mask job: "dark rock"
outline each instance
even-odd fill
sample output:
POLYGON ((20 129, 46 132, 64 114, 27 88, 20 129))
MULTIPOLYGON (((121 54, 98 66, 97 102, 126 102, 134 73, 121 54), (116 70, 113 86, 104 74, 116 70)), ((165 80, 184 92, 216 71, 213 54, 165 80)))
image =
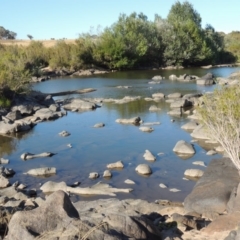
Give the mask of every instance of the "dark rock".
POLYGON ((220 159, 215 159, 211 161, 203 175, 198 181, 190 194, 185 198, 184 203, 184 207, 186 212, 190 212, 194 211, 198 213, 211 212, 215 212, 221 214, 226 210, 230 195, 234 187, 238 186, 240 179, 238 172, 236 168, 233 164, 230 159, 226 158, 220 159))
MULTIPOLYGON (((49 196, 46 201, 39 207, 33 210, 15 213, 10 222, 9 225, 8 239, 13 239, 17 240, 24 239, 26 240, 35 239, 35 237, 48 232, 50 237, 52 232, 59 230, 63 230, 64 228, 68 228, 71 223, 75 218, 79 218, 78 212, 76 210, 73 206, 69 198, 65 192, 61 191, 57 191, 49 196)), ((46 237, 45 239, 50 239, 46 237)))

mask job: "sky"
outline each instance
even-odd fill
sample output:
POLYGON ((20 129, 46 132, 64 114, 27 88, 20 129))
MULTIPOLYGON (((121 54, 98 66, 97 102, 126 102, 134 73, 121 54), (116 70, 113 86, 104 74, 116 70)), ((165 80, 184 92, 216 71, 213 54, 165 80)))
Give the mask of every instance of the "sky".
MULTIPOLYGON (((138 13, 142 12, 147 16, 149 20, 153 20, 155 14, 159 14, 162 18, 166 18, 172 6, 177 0, 0 0, 0 26, 17 33, 17 39, 27 39, 28 34, 32 35, 35 40, 46 40, 51 38, 60 39, 62 38, 73 39, 79 38, 79 34, 90 32, 95 35, 98 31, 110 26, 117 21, 120 14, 124 13, 128 15, 134 12, 138 13)), ((206 24, 210 24, 214 27, 216 31, 221 31, 227 33, 234 31, 240 31, 240 0, 188 0, 200 15, 202 19, 202 27, 206 27, 206 24)), ((179 2, 184 2, 183 0, 179 2)))

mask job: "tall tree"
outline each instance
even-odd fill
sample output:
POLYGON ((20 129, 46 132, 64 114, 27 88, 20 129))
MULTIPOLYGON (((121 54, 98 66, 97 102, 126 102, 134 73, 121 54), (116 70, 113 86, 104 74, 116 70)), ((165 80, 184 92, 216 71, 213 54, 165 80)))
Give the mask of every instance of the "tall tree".
POLYGON ((182 3, 177 1, 171 8, 169 13, 167 17, 167 23, 169 24, 163 32, 163 41, 165 44, 165 50, 164 54, 165 60, 170 62, 176 65, 188 65, 194 63, 200 62, 204 59, 204 55, 202 53, 202 47, 204 39, 201 26, 201 19, 200 14, 192 7, 194 6, 187 1, 182 3))
POLYGON ((110 28, 106 28, 99 40, 96 56, 101 61, 111 68, 124 69, 129 68, 140 67, 153 64, 154 63, 158 64, 158 60, 162 52, 161 37, 154 23, 148 21, 147 16, 142 13, 138 14, 134 12, 128 16, 124 14, 120 14, 118 21, 111 26, 110 28))

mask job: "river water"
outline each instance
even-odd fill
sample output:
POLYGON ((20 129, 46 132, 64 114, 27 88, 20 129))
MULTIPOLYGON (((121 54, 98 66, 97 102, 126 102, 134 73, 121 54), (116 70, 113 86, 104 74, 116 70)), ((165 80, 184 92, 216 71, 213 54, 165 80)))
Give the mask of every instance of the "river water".
MULTIPOLYGON (((125 96, 141 96, 143 99, 126 104, 105 103, 94 111, 78 112, 68 112, 68 115, 57 120, 40 123, 27 133, 19 134, 14 138, 0 136, 0 157, 7 158, 11 161, 7 166, 14 169, 17 173, 10 179, 11 183, 18 181, 25 184, 30 188, 35 188, 39 191, 40 184, 49 180, 54 181, 64 181, 68 184, 72 184, 77 181, 81 182, 82 187, 90 186, 100 181, 108 183, 114 187, 125 188, 134 188, 131 193, 117 194, 117 198, 139 198, 151 201, 158 199, 166 199, 182 201, 195 185, 194 181, 183 180, 185 170, 189 168, 196 168, 204 170, 204 167, 192 165, 193 161, 204 161, 207 165, 212 158, 218 158, 222 155, 207 156, 205 152, 213 147, 194 142, 196 153, 192 158, 183 160, 172 151, 177 141, 182 140, 190 142, 192 138, 189 133, 181 129, 182 125, 189 121, 186 116, 180 117, 172 117, 166 114, 169 110, 169 104, 164 101, 157 103, 144 101, 143 97, 151 97, 152 93, 161 92, 167 94, 177 92, 184 94, 197 92, 202 93, 213 90, 214 86, 199 86, 194 82, 178 82, 168 80, 169 75, 174 74, 178 76, 185 73, 200 76, 210 72, 219 77, 227 77, 233 72, 240 70, 240 68, 220 68, 208 69, 192 68, 190 69, 153 71, 139 71, 119 72, 96 76, 76 78, 61 78, 39 83, 33 85, 33 89, 47 93, 88 88, 94 88, 98 91, 80 95, 63 96, 66 98, 72 97, 91 98, 99 97, 104 98, 115 98, 119 99, 125 96), (114 121, 119 118, 130 118, 138 115, 146 122, 161 122, 161 124, 153 126, 154 130, 152 133, 145 133, 140 131, 137 126, 129 125, 121 125, 114 121), (25 172, 36 167, 57 167, 57 174, 48 178, 39 178, 22 174, 25 172), (27 161, 21 161, 20 156, 23 152, 40 153, 45 151, 58 153, 50 158, 40 158, 27 161), (103 179, 102 175, 108 163, 120 161, 124 162, 124 170, 112 170, 113 176, 110 180, 103 179), (147 162, 151 167, 154 173, 148 177, 139 176, 135 171, 136 165, 147 162), (143 155, 146 149, 150 150, 157 158, 156 162, 150 163, 144 160, 143 155), (154 75, 160 75, 165 77, 161 84, 147 84, 154 75), (100 173, 100 178, 93 180, 88 179, 90 171, 100 173), (158 112, 152 112, 148 110, 151 105, 156 105, 162 109, 158 112), (65 130, 71 133, 70 137, 60 137, 58 133, 65 130), (105 127, 99 129, 93 128, 93 125, 100 122, 105 123, 105 127), (128 185, 123 182, 128 178, 134 181, 136 185, 128 185), (170 192, 168 188, 176 188, 182 191, 174 193, 170 192), (165 190, 158 186, 162 182, 169 187, 165 190), (132 87, 125 89, 115 88, 119 85, 132 87), (67 147, 70 142, 73 148, 67 147), (163 155, 156 155, 163 152, 163 155), (171 122, 172 118, 176 122, 171 122)), ((73 196, 73 200, 104 198, 101 196, 73 196)))

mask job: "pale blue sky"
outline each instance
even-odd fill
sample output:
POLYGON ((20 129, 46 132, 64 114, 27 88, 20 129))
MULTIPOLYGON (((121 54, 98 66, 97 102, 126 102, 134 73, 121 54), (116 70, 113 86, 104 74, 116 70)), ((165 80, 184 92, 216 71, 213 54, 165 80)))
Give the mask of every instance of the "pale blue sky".
MULTIPOLYGON (((125 13, 128 15, 134 11, 138 13, 142 12, 147 15, 149 20, 153 20, 155 13, 159 14, 161 17, 166 18, 171 6, 177 1, 173 0, 0 0, 0 25, 8 29, 17 33, 17 39, 27 39, 27 34, 31 34, 35 39, 66 38, 70 39, 77 38, 80 33, 88 32, 93 26, 95 30, 100 25, 102 29, 116 22, 120 13, 125 13)), ((226 33, 233 31, 240 31, 240 0, 192 0, 189 1, 200 14, 202 18, 202 25, 204 27, 208 23, 212 25, 216 31, 222 31, 226 33)))

